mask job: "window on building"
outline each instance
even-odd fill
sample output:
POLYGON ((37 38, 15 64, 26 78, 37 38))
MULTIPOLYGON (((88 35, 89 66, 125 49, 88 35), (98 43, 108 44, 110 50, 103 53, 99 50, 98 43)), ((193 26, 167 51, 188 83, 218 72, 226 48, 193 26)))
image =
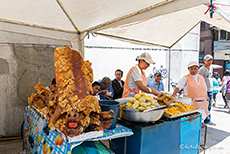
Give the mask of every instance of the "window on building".
POLYGON ((201 30, 205 30, 205 23, 206 22, 202 21, 200 27, 201 30))
POLYGON ((224 30, 220 30, 219 33, 219 40, 227 40, 227 32, 224 30))

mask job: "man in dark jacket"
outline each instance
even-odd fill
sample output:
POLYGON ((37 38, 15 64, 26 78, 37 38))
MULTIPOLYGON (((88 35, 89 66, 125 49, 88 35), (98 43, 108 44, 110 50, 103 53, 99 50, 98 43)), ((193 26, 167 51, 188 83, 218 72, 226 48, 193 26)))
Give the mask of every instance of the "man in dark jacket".
POLYGON ((112 82, 112 87, 114 91, 114 94, 113 99, 123 98, 122 97, 123 89, 124 81, 120 79, 123 77, 123 71, 122 71, 119 69, 118 68, 115 72, 115 78, 112 82))

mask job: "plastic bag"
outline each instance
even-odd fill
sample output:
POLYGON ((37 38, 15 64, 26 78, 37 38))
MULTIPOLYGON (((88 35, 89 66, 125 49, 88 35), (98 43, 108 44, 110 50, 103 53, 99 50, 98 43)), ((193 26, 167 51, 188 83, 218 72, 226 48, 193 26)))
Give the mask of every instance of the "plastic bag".
POLYGON ((223 93, 224 96, 226 93, 226 85, 225 85, 221 87, 220 93, 223 93))

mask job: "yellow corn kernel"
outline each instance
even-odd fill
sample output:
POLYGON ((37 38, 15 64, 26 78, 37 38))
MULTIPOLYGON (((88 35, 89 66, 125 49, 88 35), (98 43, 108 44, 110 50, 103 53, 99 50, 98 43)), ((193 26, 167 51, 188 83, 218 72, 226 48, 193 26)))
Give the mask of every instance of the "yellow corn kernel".
POLYGON ((140 106, 136 109, 141 110, 145 110, 145 107, 140 106))
POLYGON ((149 106, 152 108, 155 108, 155 106, 153 105, 149 106))
POLYGON ((133 104, 134 103, 128 102, 127 101, 126 106, 131 107, 133 104))
POLYGON ((129 98, 128 101, 132 103, 135 101, 135 98, 129 98))
POLYGON ((146 101, 146 97, 140 97, 138 100, 141 102, 145 102, 146 101))
POLYGON ((140 95, 144 97, 148 97, 144 94, 146 93, 141 93, 140 95))
POLYGON ((139 94, 137 94, 133 97, 137 100, 142 96, 139 94))
POLYGON ((136 109, 139 105, 139 102, 137 101, 136 100, 132 106, 132 108, 136 109))

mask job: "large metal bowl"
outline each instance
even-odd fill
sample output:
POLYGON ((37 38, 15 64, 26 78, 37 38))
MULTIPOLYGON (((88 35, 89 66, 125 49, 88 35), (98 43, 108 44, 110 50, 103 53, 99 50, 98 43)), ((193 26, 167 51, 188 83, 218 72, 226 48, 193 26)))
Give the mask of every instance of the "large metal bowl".
POLYGON ((153 122, 159 120, 162 116, 164 112, 164 110, 167 108, 163 109, 157 110, 147 112, 143 112, 131 110, 129 109, 123 108, 122 111, 122 118, 124 118, 126 120, 134 122, 153 122))

